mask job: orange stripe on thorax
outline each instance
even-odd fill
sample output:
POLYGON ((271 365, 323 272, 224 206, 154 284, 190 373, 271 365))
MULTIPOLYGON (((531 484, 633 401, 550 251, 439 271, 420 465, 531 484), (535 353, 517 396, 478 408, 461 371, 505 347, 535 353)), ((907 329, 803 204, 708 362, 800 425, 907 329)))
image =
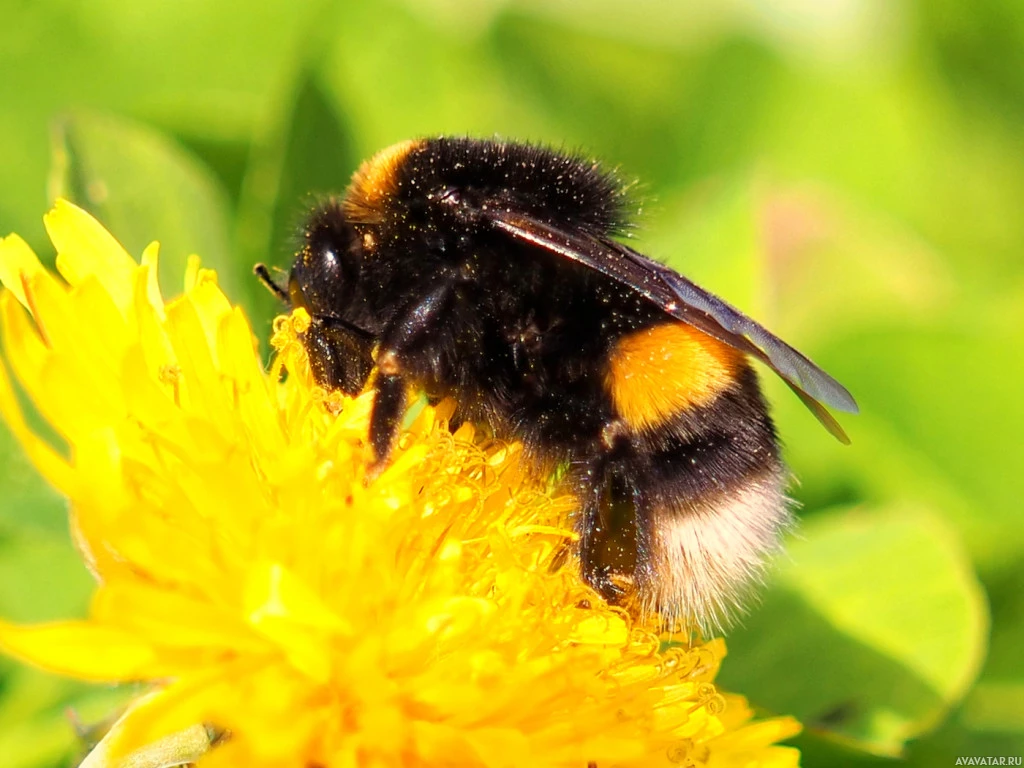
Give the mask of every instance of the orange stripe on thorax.
POLYGON ((639 430, 657 427, 687 409, 710 403, 724 390, 731 386, 746 363, 742 353, 690 326, 679 322, 668 322, 626 335, 611 350, 605 383, 617 414, 632 428, 639 430))
POLYGON ((351 221, 361 223, 374 223, 380 220, 387 201, 395 192, 396 174, 399 167, 410 153, 424 144, 423 140, 407 140, 383 149, 361 164, 354 176, 347 192, 344 205, 351 221))

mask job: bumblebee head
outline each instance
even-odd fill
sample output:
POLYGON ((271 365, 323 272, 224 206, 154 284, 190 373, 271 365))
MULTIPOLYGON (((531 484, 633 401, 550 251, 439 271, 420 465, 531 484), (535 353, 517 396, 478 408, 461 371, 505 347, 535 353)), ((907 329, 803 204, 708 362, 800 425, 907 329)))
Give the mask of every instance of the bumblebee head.
POLYGON ((363 237, 359 236, 336 200, 332 199, 313 210, 304 230, 302 245, 292 264, 286 288, 278 284, 264 265, 256 264, 255 273, 273 294, 293 308, 302 308, 310 315, 311 324, 301 338, 309 354, 311 369, 318 383, 329 390, 339 389, 349 394, 356 394, 363 388, 372 367, 372 353, 377 333, 366 327, 367 313, 360 298, 359 284, 363 237))
POLYGON ((288 280, 287 299, 293 307, 305 309, 313 318, 329 318, 336 315, 351 302, 359 276, 359 237, 337 201, 332 199, 315 210, 307 222, 303 237, 304 242, 293 263, 288 280))

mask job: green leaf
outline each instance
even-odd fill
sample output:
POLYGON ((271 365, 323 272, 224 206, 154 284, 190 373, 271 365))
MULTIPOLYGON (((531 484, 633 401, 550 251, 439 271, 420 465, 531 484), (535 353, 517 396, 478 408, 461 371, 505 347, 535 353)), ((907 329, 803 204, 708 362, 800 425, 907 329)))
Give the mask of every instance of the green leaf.
MULTIPOLYGON (((955 327, 911 328, 895 325, 838 339, 828 344, 820 361, 855 393, 861 405, 861 416, 845 419, 853 441, 852 447, 833 446, 795 432, 786 433, 790 452, 806 479, 816 483, 844 468, 857 467, 861 498, 923 500, 956 526, 983 574, 1019 560, 1024 550, 1024 528, 1020 521, 1020 500, 1024 494, 1024 475, 1020 471, 1020 436, 1024 431, 1024 410, 1021 406, 1020 382, 1024 376, 1024 336, 1015 329, 989 328, 973 321, 955 327)), ((792 406, 780 395, 780 412, 792 406)))
POLYGON ((853 510, 835 511, 809 520, 789 549, 791 562, 782 568, 764 602, 730 638, 730 658, 722 670, 721 683, 743 692, 760 706, 797 716, 807 728, 879 755, 900 755, 907 741, 935 727, 971 686, 985 655, 988 617, 982 589, 951 531, 933 514, 909 509, 853 510))
POLYGON ((81 112, 58 122, 55 133, 53 180, 54 196, 65 196, 93 213, 136 259, 152 240, 160 241, 160 280, 167 295, 175 295, 181 288, 187 256, 198 253, 206 267, 216 269, 222 286, 229 296, 237 296, 238 277, 229 258, 226 196, 210 172, 170 138, 149 127, 118 118, 81 112))
POLYGON ((977 684, 953 718, 939 730, 909 747, 907 765, 912 768, 931 768, 936 765, 953 764, 955 757, 960 755, 999 756, 1019 756, 1024 753, 1024 683, 996 683, 982 680, 977 684))
POLYGON ((924 768, 948 761, 950 755, 1024 755, 1024 668, 1021 664, 1021 649, 1024 645, 1024 592, 1019 588, 1024 581, 1024 564, 1018 561, 1013 566, 985 579, 991 607, 993 632, 988 657, 977 683, 952 718, 940 730, 909 748, 909 765, 924 768))

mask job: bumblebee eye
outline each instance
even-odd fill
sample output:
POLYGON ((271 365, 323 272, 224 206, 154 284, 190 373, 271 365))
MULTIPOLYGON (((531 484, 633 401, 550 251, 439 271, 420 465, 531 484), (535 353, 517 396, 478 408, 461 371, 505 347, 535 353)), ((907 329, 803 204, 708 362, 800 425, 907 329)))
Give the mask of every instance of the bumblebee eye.
POLYGON ((342 261, 334 244, 324 243, 323 247, 311 254, 312 270, 317 279, 337 283, 344 279, 342 261))
POLYGON ((304 232, 304 244, 294 262, 289 282, 288 292, 293 305, 303 307, 313 315, 333 315, 351 299, 351 294, 358 279, 358 259, 355 252, 358 242, 358 236, 337 201, 331 201, 315 211, 304 232))
POLYGON ((312 315, 323 314, 343 299, 346 285, 350 285, 352 276, 347 274, 345 265, 335 249, 329 248, 314 250, 308 245, 299 255, 293 266, 289 280, 288 289, 289 298, 293 306, 306 308, 312 315))

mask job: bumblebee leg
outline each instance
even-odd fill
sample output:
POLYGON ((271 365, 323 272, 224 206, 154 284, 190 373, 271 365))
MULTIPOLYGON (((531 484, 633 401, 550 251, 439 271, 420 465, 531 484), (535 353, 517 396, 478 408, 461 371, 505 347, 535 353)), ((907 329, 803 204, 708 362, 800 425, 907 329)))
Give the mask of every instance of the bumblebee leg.
POLYGON ((452 277, 443 282, 421 299, 406 307, 388 327, 383 334, 380 361, 389 353, 398 364, 406 360, 422 347, 425 335, 443 319, 451 302, 455 281, 452 277))
POLYGON ((583 579, 606 599, 612 601, 612 586, 607 577, 607 569, 598 555, 598 540, 600 535, 601 517, 600 513, 601 485, 594 481, 597 471, 592 469, 587 474, 587 481, 581 483, 582 487, 578 495, 581 505, 579 526, 580 538, 579 554, 583 579))
POLYGON ((375 383, 376 395, 370 421, 369 435, 375 458, 375 469, 382 468, 390 454, 397 437, 406 410, 407 394, 407 386, 404 377, 397 375, 387 375, 380 372, 375 383))
POLYGON ((424 366, 416 364, 431 353, 424 342, 431 328, 442 320, 450 299, 454 281, 446 281, 424 298, 407 307, 385 331, 377 359, 376 396, 370 420, 370 440, 375 456, 375 471, 379 471, 386 464, 399 432, 406 409, 410 371, 415 372, 424 366))
POLYGON ((637 562, 638 530, 634 497, 638 494, 622 465, 605 463, 588 471, 580 497, 583 501, 580 524, 580 557, 583 578, 610 603, 620 603, 632 581, 637 562))

